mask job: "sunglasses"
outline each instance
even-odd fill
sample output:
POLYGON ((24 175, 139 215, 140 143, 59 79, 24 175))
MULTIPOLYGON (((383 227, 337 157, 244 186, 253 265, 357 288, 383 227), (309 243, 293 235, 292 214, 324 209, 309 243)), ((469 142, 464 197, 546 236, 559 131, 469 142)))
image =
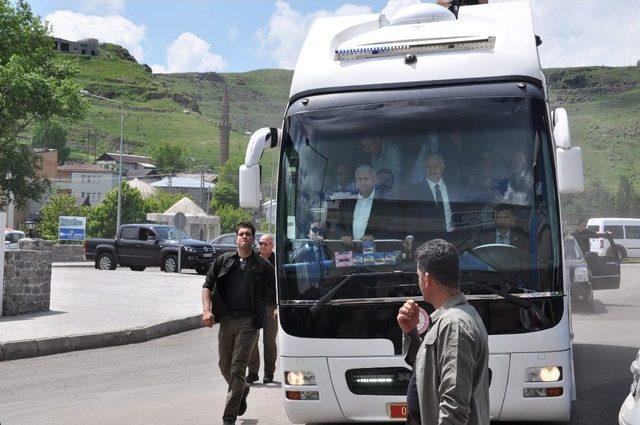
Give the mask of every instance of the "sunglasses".
POLYGON ((312 227, 310 228, 311 232, 316 233, 324 232, 324 229, 319 227, 312 227))
POLYGON ((273 243, 267 242, 259 242, 260 247, 261 246, 270 245, 273 243))

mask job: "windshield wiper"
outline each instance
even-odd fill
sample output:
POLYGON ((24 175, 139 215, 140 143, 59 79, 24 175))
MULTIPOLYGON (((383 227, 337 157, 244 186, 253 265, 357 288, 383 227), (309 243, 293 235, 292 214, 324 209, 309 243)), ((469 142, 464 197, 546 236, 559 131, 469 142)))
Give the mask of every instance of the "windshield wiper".
POLYGON ((310 313, 313 315, 317 315, 331 299, 332 300, 336 293, 348 283, 355 280, 360 277, 367 276, 367 277, 386 276, 411 275, 415 275, 415 272, 392 271, 390 272, 379 272, 357 273, 347 275, 335 286, 327 293, 318 300, 310 309, 310 313))
POLYGON ((498 295, 512 304, 525 310, 533 312, 535 315, 545 327, 551 326, 549 320, 537 304, 533 303, 528 300, 512 295, 505 291, 494 288, 489 285, 471 281, 461 282, 460 286, 462 290, 466 285, 478 289, 483 289, 492 293, 498 295))

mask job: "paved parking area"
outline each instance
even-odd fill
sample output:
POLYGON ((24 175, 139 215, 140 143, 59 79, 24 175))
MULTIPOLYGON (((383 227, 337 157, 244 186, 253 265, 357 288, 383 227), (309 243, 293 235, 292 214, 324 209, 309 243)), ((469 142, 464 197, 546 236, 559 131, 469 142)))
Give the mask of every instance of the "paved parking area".
POLYGON ((162 272, 157 268, 151 268, 144 272, 135 272, 125 268, 119 268, 114 271, 102 271, 89 267, 53 267, 52 278, 50 311, 0 318, 0 343, 12 341, 109 332, 150 326, 169 321, 193 316, 201 313, 200 294, 204 276, 197 275, 190 269, 181 274, 171 274, 162 272))

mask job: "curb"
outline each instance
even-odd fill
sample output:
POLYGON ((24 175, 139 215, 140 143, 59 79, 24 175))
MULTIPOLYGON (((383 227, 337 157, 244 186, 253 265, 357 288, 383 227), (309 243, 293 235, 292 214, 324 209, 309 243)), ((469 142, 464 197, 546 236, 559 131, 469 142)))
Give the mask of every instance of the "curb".
POLYGON ((89 267, 93 268, 94 266, 94 262, 89 261, 87 262, 55 262, 51 263, 52 267, 89 267))
POLYGON ((110 332, 66 336, 0 343, 0 361, 5 361, 57 354, 73 351, 108 347, 143 342, 203 327, 200 314, 183 318, 145 327, 133 328, 110 332))

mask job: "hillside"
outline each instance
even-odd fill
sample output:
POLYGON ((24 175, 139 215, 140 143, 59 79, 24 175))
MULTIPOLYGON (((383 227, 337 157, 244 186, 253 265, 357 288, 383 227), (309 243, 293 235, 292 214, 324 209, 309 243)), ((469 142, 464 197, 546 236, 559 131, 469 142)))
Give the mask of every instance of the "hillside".
POLYGON ((640 67, 591 67, 587 68, 550 69, 545 72, 550 90, 551 107, 562 106, 567 109, 570 119, 572 140, 574 144, 582 147, 585 166, 585 175, 589 183, 600 182, 611 192, 617 188, 619 176, 627 176, 632 183, 640 183, 640 100, 640 67))
MULTIPOLYGON (((290 83, 292 72, 284 70, 261 70, 244 73, 213 73, 153 74, 145 66, 137 64, 122 47, 111 45, 102 45, 100 57, 79 57, 64 55, 79 66, 79 74, 77 80, 83 88, 91 93, 125 102, 128 106, 125 121, 125 151, 129 153, 148 154, 153 146, 160 143, 168 143, 183 146, 195 169, 200 166, 217 167, 218 151, 218 125, 225 84, 228 88, 230 99, 230 119, 232 126, 230 152, 235 154, 243 150, 248 140, 247 131, 252 131, 264 126, 280 126, 290 83)), ((71 126, 70 131, 74 159, 92 160, 95 152, 99 155, 105 151, 116 151, 119 141, 119 107, 116 103, 89 98, 90 107, 84 121, 71 126)))
MULTIPOLYGON (((125 125, 126 152, 145 154, 157 143, 170 143, 183 146, 194 167, 204 165, 216 168, 218 155, 218 124, 224 85, 228 87, 231 101, 230 116, 232 126, 231 155, 241 155, 248 139, 246 132, 265 126, 280 126, 293 72, 286 70, 260 70, 243 73, 214 73, 152 74, 149 68, 138 64, 120 46, 104 45, 98 58, 65 56, 76 62, 81 70, 77 80, 87 91, 126 102, 132 107, 127 113, 125 125)), ((614 191, 620 175, 626 175, 636 184, 640 178, 637 165, 640 160, 640 76, 640 67, 613 68, 590 67, 546 70, 552 107, 563 106, 569 111, 573 142, 583 148, 587 182, 602 182, 609 191, 614 191)), ((92 100, 86 120, 71 127, 73 159, 92 159, 94 146, 97 153, 116 150, 119 137, 118 107, 105 101, 92 100)))

